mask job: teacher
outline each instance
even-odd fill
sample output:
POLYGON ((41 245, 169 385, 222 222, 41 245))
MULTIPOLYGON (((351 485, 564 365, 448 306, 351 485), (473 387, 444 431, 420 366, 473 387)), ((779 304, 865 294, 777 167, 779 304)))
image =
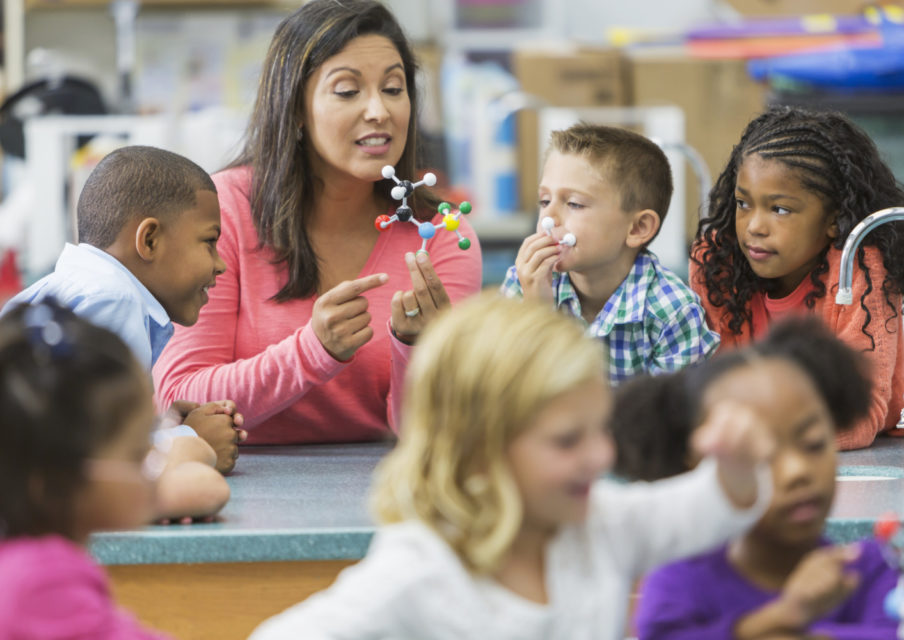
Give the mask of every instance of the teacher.
MULTIPOLYGON (((264 63, 258 93, 239 158, 214 177, 221 209, 222 231, 217 248, 227 266, 193 327, 179 327, 154 367, 158 402, 167 405, 175 399, 232 398, 244 414, 249 445, 363 441, 385 438, 395 429, 408 355, 420 332, 445 306, 478 291, 481 285, 481 254, 474 231, 464 219, 459 230, 473 242, 469 251, 459 250, 455 233, 440 231, 427 243, 427 253, 414 253, 422 243, 415 225, 397 222, 381 233, 374 227, 375 216, 395 211, 390 189, 395 183, 382 177, 382 166, 394 165, 398 178, 416 180, 417 108, 416 64, 409 44, 394 16, 380 2, 365 0, 311 0, 278 26, 264 63)), ((436 218, 436 200, 420 186, 408 200, 419 220, 436 218)))

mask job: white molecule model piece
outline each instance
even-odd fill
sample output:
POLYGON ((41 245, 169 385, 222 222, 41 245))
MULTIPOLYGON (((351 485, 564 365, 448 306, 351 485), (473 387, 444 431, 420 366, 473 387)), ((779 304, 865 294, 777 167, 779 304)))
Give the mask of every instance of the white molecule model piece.
MULTIPOLYGON (((545 216, 540 220, 541 228, 552 238, 552 230, 555 226, 555 222, 550 216, 545 216)), ((573 247, 576 243, 576 238, 574 234, 567 232, 557 244, 573 247)))
POLYGON ((409 222, 417 226, 422 242, 419 252, 426 252, 427 241, 434 236, 437 230, 443 229, 454 232, 459 239, 458 243, 459 249, 466 250, 471 246, 471 241, 458 231, 460 215, 471 213, 472 208, 470 203, 465 201, 460 204, 457 210, 453 211, 452 205, 447 202, 442 202, 436 210, 443 215, 442 223, 436 224, 429 222, 420 222, 414 219, 412 210, 407 204, 407 199, 417 187, 423 185, 432 186, 436 185, 436 176, 432 173, 426 173, 421 181, 414 183, 407 180, 400 180, 396 177, 394 167, 386 164, 381 171, 384 178, 395 180, 396 186, 391 189, 391 196, 396 200, 402 200, 393 216, 383 215, 378 216, 375 221, 375 228, 379 231, 384 231, 392 224, 396 222, 409 222))

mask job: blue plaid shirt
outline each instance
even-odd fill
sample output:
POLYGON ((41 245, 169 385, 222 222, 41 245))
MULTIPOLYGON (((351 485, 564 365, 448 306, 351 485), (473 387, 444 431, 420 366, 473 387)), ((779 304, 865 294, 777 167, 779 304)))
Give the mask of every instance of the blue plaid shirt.
MULTIPOLYGON (((609 378, 613 386, 643 372, 654 374, 679 370, 714 353, 719 343, 719 336, 707 327, 698 297, 681 278, 663 266, 652 252, 643 249, 638 255, 630 272, 589 325, 582 318, 580 300, 567 273, 554 272, 552 286, 556 308, 580 320, 587 328, 587 334, 602 340, 608 349, 609 378)), ((523 293, 513 265, 508 271, 500 292, 507 297, 521 297, 523 293)))

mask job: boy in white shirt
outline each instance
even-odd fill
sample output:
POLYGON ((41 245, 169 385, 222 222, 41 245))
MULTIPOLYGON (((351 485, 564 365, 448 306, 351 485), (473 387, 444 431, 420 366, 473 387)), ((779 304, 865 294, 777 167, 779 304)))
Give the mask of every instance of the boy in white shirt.
MULTIPOLYGON (((220 229, 220 213, 216 189, 210 177, 199 165, 178 154, 148 146, 126 146, 106 155, 90 174, 81 192, 77 208, 79 245, 66 244, 53 271, 11 299, 3 309, 4 314, 24 303, 36 304, 51 298, 87 321, 115 332, 130 348, 147 373, 173 333, 173 323, 193 324, 207 298, 206 290, 226 268, 215 249, 220 229)), ((244 436, 243 419, 231 400, 202 403, 179 401, 172 404, 155 435, 155 443, 166 452, 167 467, 161 478, 158 494, 158 518, 164 521, 212 517, 228 500, 230 488, 221 474, 232 470, 238 456, 238 443, 244 436)))

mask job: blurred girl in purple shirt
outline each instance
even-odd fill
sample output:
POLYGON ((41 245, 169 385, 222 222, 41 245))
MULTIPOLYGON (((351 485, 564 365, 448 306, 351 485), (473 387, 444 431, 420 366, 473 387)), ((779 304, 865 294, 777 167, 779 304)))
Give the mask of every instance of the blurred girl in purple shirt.
POLYGON ((618 391, 613 428, 619 451, 633 451, 626 443, 653 429, 662 434, 647 450, 619 460, 615 470, 627 477, 650 480, 678 473, 695 464, 687 444, 692 432, 717 400, 730 399, 746 404, 772 427, 778 447, 772 463, 774 494, 768 511, 747 534, 712 552, 666 566, 648 575, 642 586, 635 622, 639 640, 813 639, 860 640, 896 639, 897 622, 885 615, 882 602, 897 580, 896 572, 886 564, 876 543, 870 540, 847 546, 834 546, 822 536, 835 492, 836 458, 835 434, 853 424, 868 411, 870 382, 863 359, 827 331, 817 319, 793 319, 777 325, 764 341, 671 376, 634 381, 618 391))

